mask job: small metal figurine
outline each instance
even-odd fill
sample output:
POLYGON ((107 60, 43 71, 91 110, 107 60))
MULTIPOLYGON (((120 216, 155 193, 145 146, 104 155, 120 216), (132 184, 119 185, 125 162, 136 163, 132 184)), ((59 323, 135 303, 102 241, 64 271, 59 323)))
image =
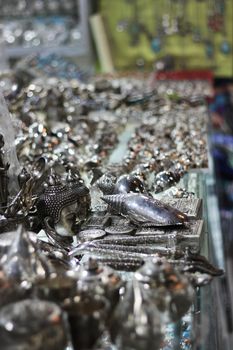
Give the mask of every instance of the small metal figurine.
POLYGON ((68 339, 65 321, 62 310, 55 303, 34 299, 25 299, 25 300, 10 304, 3 307, 0 312, 0 326, 1 348, 6 350, 9 349, 21 350, 19 349, 30 350, 28 349, 40 350, 44 349, 51 350, 62 350, 67 347, 68 339))
POLYGON ((8 185, 9 179, 7 173, 10 166, 9 162, 5 164, 4 159, 4 153, 3 149, 5 142, 4 143, 4 138, 2 134, 0 134, 0 209, 4 210, 7 204, 8 194, 9 196, 8 189, 8 185))
POLYGON ((23 187, 23 186, 30 178, 31 177, 29 173, 25 167, 24 166, 18 176, 18 181, 20 189, 23 187))
POLYGON ((40 195, 36 204, 39 219, 50 241, 57 246, 64 248, 69 248, 73 240, 70 236, 74 236, 74 231, 77 218, 82 221, 87 214, 90 203, 89 191, 83 181, 69 173, 67 177, 66 185, 63 185, 59 177, 52 172, 48 178, 47 187, 44 192, 40 195))
POLYGON ((109 324, 109 329, 112 342, 121 350, 126 349, 148 350, 150 349, 157 350, 162 348, 163 333, 161 313, 159 311, 155 302, 151 302, 148 297, 147 294, 142 286, 135 278, 133 281, 128 282, 126 292, 123 299, 118 305, 109 324))
POLYGON ((185 251, 184 260, 184 266, 182 270, 183 272, 194 273, 198 272, 203 274, 207 274, 211 276, 220 276, 224 274, 223 270, 211 264, 205 256, 194 253, 192 253, 188 247, 187 247, 185 251))
POLYGON ((110 313, 115 308, 119 301, 120 295, 120 289, 124 284, 119 274, 115 271, 109 267, 102 264, 98 263, 99 262, 91 257, 81 265, 77 273, 77 292, 84 292, 89 293, 92 295, 99 295, 100 297, 104 297, 108 300, 110 308, 110 313))
POLYGON ((143 287, 148 298, 151 298, 151 302, 155 302, 159 311, 164 314, 163 317, 174 322, 178 321, 187 311, 191 305, 194 295, 194 290, 187 276, 181 273, 164 258, 155 257, 157 258, 147 260, 146 262, 134 275, 136 279, 143 287))
POLYGON ((154 189, 155 193, 163 191, 178 182, 181 178, 183 174, 181 173, 183 172, 173 171, 162 171, 158 173, 157 173, 155 177, 154 189))
POLYGON ((133 174, 129 174, 129 175, 126 174, 122 175, 118 178, 117 178, 113 175, 110 173, 106 173, 99 179, 98 179, 96 183, 99 188, 103 193, 104 195, 119 194, 123 194, 132 192, 137 193, 145 193, 146 191, 144 183, 141 181, 139 177, 133 174))
POLYGON ((53 274, 55 270, 48 260, 38 248, 32 232, 28 232, 22 225, 19 225, 17 230, 9 232, 7 242, 5 238, 5 247, 1 248, 0 265, 0 305, 1 307, 7 304, 23 299, 27 297, 31 297, 34 292, 34 289, 38 282, 38 281, 47 280, 51 274, 53 274))
POLYGON ((74 296, 68 295, 65 299, 63 305, 63 309, 67 312, 71 335, 72 342, 75 349, 85 350, 88 349, 92 349, 98 339, 103 333, 115 307, 119 301, 120 293, 120 289, 123 283, 119 275, 110 268, 97 263, 94 259, 89 259, 82 265, 80 267, 77 273, 75 273, 76 279, 76 292, 74 296))
POLYGON ((111 195, 106 195, 102 197, 103 201, 110 205, 111 208, 115 209, 118 213, 127 218, 133 223, 137 225, 146 224, 152 226, 159 226, 182 225, 187 221, 188 221, 188 217, 183 213, 176 209, 158 200, 142 194, 134 193, 127 194, 111 195))
POLYGON ((0 262, 0 270, 3 270, 8 277, 9 278, 19 283, 26 280, 32 283, 36 282, 37 280, 44 279, 48 278, 50 274, 54 272, 54 270, 52 266, 43 254, 38 250, 36 243, 31 240, 30 233, 21 225, 19 225, 17 231, 15 231, 15 236, 6 254, 1 257, 0 262))

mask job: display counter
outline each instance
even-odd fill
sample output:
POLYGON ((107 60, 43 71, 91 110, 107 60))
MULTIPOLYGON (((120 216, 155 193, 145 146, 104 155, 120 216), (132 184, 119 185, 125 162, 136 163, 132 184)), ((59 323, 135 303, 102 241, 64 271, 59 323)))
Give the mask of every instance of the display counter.
POLYGON ((0 331, 4 336, 4 344, 15 344, 14 332, 22 325, 27 325, 29 316, 35 333, 26 327, 19 340, 25 350, 35 337, 35 350, 41 350, 39 339, 43 339, 43 348, 54 349, 59 343, 61 349, 133 349, 184 350, 217 348, 221 339, 210 336, 218 329, 213 316, 214 307, 225 315, 218 302, 223 282, 224 262, 217 216, 218 212, 208 162, 207 131, 207 111, 202 92, 208 88, 208 83, 199 81, 157 82, 152 89, 147 82, 130 78, 98 79, 85 83, 77 79, 49 78, 44 74, 21 87, 15 94, 8 88, 5 94, 17 135, 13 147, 17 154, 20 166, 13 174, 9 172, 12 163, 4 143, 10 129, 2 130, 0 149, 2 175, 0 187, 2 255, 0 266, 3 272, 2 306, 0 310, 0 331), (44 311, 48 318, 49 336, 43 326, 44 311), (13 180, 18 182, 11 192, 6 190, 13 180), (5 329, 11 321, 16 326, 5 329), (52 316, 46 314, 46 310, 51 310, 52 316), (57 334, 53 340, 50 334, 57 334))

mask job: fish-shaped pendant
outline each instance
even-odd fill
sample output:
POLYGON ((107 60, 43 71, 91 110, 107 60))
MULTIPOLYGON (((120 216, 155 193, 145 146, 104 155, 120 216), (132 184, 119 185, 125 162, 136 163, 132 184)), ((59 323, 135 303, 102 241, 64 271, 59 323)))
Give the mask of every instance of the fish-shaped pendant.
POLYGON ((133 193, 128 194, 108 195, 102 197, 102 199, 121 215, 128 218, 132 222, 138 225, 142 224, 146 224, 150 226, 161 226, 182 225, 188 221, 188 216, 176 209, 166 204, 161 201, 145 195, 133 193))

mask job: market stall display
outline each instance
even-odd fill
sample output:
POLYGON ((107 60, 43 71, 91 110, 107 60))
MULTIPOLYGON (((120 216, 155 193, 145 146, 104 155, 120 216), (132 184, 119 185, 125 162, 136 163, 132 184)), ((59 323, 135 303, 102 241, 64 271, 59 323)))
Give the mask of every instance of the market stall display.
POLYGON ((0 322, 4 323, 6 311, 13 328, 2 326, 6 344, 14 340, 13 333, 27 321, 17 319, 19 310, 27 308, 33 330, 21 333, 21 340, 25 347, 33 341, 36 349, 55 348, 58 338, 61 346, 76 349, 106 348, 131 349, 179 349, 190 349, 195 347, 195 301, 198 295, 198 290, 223 274, 223 270, 209 261, 204 248, 206 240, 202 208, 201 182, 197 180, 208 164, 206 132, 207 118, 206 106, 201 94, 208 85, 203 81, 174 83, 162 82, 152 89, 144 80, 129 78, 94 79, 86 83, 76 79, 52 78, 43 75, 20 86, 15 95, 5 93, 16 135, 15 146, 20 165, 15 175, 18 180, 18 189, 12 194, 7 189, 13 178, 9 171, 11 165, 5 158, 6 148, 3 141, 7 136, 7 129, 2 131, 1 170, 0 265, 1 273, 0 290, 3 294, 0 322), (56 332, 54 343, 40 324, 40 317, 44 311, 45 303, 49 304, 46 316, 52 332, 56 332), (34 302, 39 310, 37 315, 34 309, 34 302), (28 299, 33 302, 27 307, 28 299))

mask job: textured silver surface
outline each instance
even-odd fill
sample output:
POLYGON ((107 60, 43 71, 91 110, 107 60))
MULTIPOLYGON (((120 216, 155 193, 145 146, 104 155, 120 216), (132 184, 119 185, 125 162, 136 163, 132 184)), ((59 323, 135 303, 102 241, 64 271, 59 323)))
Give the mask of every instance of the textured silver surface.
POLYGON ((200 211, 202 204, 202 199, 196 198, 192 198, 188 199, 184 198, 180 199, 170 198, 163 198, 162 200, 166 203, 183 212, 184 213, 189 217, 194 218, 198 218, 200 215, 200 211))
POLYGON ((171 239, 173 235, 175 237, 177 234, 178 236, 183 238, 184 240, 183 244, 185 245, 189 245, 189 243, 200 245, 200 244, 202 237, 203 229, 203 225, 204 221, 202 220, 192 220, 184 226, 164 228, 160 229, 161 228, 157 229, 150 227, 148 227, 142 228, 136 231, 136 235, 166 235, 169 242, 169 235, 171 239))
POLYGON ((77 239, 81 241, 90 241, 95 239, 102 238, 106 235, 105 231, 100 229, 96 229, 92 228, 94 229, 86 229, 82 231, 77 234, 77 239))

